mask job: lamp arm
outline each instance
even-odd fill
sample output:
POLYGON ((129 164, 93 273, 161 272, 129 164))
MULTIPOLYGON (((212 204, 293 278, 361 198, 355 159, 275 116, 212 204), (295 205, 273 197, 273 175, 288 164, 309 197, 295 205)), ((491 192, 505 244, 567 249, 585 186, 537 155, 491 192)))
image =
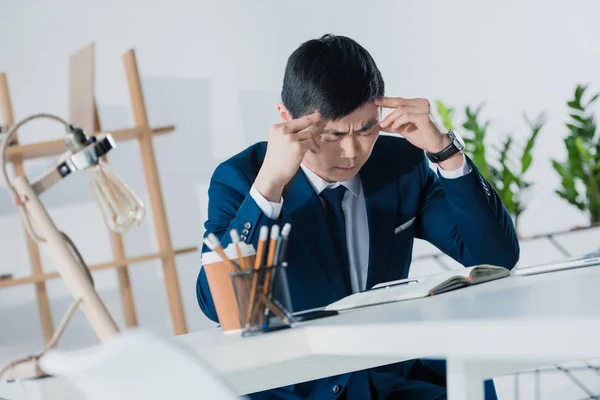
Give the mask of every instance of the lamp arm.
POLYGON ((0 151, 0 174, 6 187, 12 195, 14 200, 18 197, 16 191, 10 183, 6 168, 6 153, 7 149, 18 129, 25 124, 35 119, 47 118, 48 119, 54 120, 64 125, 66 129, 70 129, 71 125, 61 118, 57 116, 50 114, 39 113, 30 116, 18 122, 9 128, 1 144, 0 151))
POLYGON ((54 120, 64 125, 66 129, 70 129, 71 125, 61 118, 51 114, 40 113, 32 115, 18 122, 10 127, 0 145, 0 176, 2 179, 14 202, 18 207, 26 230, 30 237, 37 242, 45 242, 45 238, 38 235, 34 230, 26 210, 22 205, 22 200, 18 195, 15 189, 11 183, 6 168, 6 155, 7 149, 18 129, 25 124, 35 119, 47 118, 48 119, 54 120))
MULTIPOLYGON (((57 269, 74 298, 75 302, 49 344, 53 346, 60 337, 68 320, 77 306, 81 308, 95 333, 102 342, 119 333, 118 328, 95 289, 88 269, 73 242, 63 232, 59 231, 37 195, 58 181, 57 176, 51 171, 45 172, 32 186, 25 176, 18 176, 11 183, 6 170, 6 153, 8 145, 19 127, 27 122, 37 118, 47 118, 55 120, 61 123, 70 131, 73 127, 60 118, 49 114, 35 114, 13 125, 0 145, 0 175, 19 209, 28 232, 33 239, 44 242, 57 269), (33 228, 34 224, 42 236, 37 235, 33 228)), ((26 373, 40 373, 35 355, 32 359, 22 360, 0 369, 0 377, 14 367, 21 368, 26 373)), ((54 168, 55 171, 61 172, 60 168, 54 168)))

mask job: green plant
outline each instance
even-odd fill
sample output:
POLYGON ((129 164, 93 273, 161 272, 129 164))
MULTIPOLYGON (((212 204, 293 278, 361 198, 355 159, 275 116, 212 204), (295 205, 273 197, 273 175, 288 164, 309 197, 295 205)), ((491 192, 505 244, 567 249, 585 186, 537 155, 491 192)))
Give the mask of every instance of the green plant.
MULTIPOLYGON (((518 230, 519 219, 525 208, 524 194, 531 187, 532 183, 524 178, 533 161, 532 151, 536 140, 545 122, 544 116, 540 115, 535 121, 531 121, 525 114, 524 117, 530 132, 526 142, 522 145, 515 145, 516 141, 512 135, 507 135, 500 147, 492 147, 493 151, 488 150, 486 138, 490 121, 481 122, 480 114, 483 106, 481 105, 475 109, 468 106, 465 109, 465 119, 462 125, 462 132, 465 143, 465 153, 469 156, 480 172, 498 194, 505 207, 511 215, 516 229, 518 230), (514 152, 519 157, 515 160, 514 152)), ((442 101, 437 100, 436 105, 443 124, 446 129, 455 129, 453 118, 454 109, 446 106, 442 101)))
POLYGON ((552 165, 561 177, 562 188, 555 192, 560 196, 581 210, 589 213, 590 223, 595 224, 600 223, 600 136, 596 134, 596 125, 593 113, 588 109, 597 100, 600 94, 595 94, 584 104, 582 100, 587 89, 587 85, 577 85, 574 94, 574 98, 567 103, 570 110, 569 120, 566 124, 570 134, 564 139, 567 155, 567 160, 563 162, 552 160, 552 165))

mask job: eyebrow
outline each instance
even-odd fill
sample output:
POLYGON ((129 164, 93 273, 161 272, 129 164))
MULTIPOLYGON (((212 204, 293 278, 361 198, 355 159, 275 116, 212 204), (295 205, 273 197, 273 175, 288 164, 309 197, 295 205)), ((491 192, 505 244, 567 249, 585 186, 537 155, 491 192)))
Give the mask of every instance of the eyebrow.
MULTIPOLYGON (((372 120, 368 122, 363 126, 363 127, 355 131, 355 133, 362 133, 369 130, 370 129, 377 123, 377 120, 372 120)), ((330 129, 325 129, 322 133, 329 134, 333 134, 337 136, 340 136, 349 132, 345 132, 337 131, 330 129)))

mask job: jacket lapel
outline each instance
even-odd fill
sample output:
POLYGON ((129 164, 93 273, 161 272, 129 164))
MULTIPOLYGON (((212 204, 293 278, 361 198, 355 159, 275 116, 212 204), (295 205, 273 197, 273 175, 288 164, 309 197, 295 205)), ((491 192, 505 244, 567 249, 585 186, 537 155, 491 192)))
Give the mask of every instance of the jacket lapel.
POLYGON ((283 195, 284 199, 283 208, 283 219, 293 224, 293 231, 303 232, 303 236, 294 236, 295 247, 300 242, 305 248, 304 259, 308 265, 298 265, 297 268, 306 268, 315 269, 315 273, 323 272, 339 299, 347 295, 343 275, 339 269, 339 264, 333 248, 333 244, 325 218, 325 212, 321 200, 300 168, 294 177, 287 186, 283 195))
POLYGON ((385 277, 393 245, 394 231, 399 203, 398 181, 377 161, 376 157, 371 157, 361 170, 360 175, 365 197, 368 218, 369 232, 369 265, 366 289, 368 289, 385 277))

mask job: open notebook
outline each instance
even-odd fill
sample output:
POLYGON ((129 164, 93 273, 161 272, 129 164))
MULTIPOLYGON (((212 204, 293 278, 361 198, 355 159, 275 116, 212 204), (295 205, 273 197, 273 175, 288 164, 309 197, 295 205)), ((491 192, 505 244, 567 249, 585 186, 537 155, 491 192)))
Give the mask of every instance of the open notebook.
POLYGON ((342 310, 392 302, 407 300, 431 296, 468 286, 507 277, 511 274, 509 270, 501 267, 485 264, 481 265, 423 276, 382 283, 374 286, 368 290, 350 295, 325 307, 326 310, 342 310))

